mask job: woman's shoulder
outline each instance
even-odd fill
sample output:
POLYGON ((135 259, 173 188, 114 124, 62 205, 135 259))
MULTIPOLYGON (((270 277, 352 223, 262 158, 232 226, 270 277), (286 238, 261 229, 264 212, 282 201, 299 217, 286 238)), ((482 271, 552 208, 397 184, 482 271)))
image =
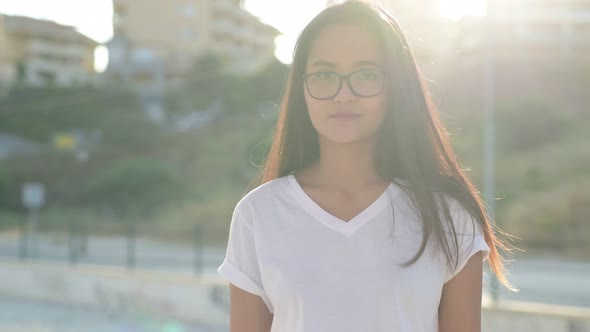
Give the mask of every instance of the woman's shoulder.
MULTIPOLYGON (((450 223, 442 223, 445 230, 452 233, 463 234, 481 234, 482 230, 477 220, 477 219, 464 202, 463 202, 451 194, 446 193, 444 194, 440 194, 440 199, 439 201, 446 205, 454 229, 449 229, 450 223)), ((441 219, 445 219, 448 217, 444 213, 442 206, 439 210, 441 219)))
POLYGON ((288 184, 288 176, 283 176, 285 177, 280 177, 259 185, 245 194, 236 205, 236 209, 240 210, 244 210, 252 207, 253 206, 258 206, 262 203, 267 204, 273 201, 277 197, 282 197, 285 192, 287 188, 288 184))

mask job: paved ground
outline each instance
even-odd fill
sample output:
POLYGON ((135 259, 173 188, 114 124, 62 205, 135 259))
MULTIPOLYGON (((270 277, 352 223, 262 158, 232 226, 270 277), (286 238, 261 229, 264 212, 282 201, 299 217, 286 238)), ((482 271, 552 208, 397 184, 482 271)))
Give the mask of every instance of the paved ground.
POLYGON ((0 332, 136 332, 221 332, 225 330, 220 327, 214 328, 180 322, 145 312, 125 313, 127 314, 102 312, 84 308, 35 302, 26 300, 2 296, 0 300, 0 332))
MULTIPOLYGON (((570 261, 557 258, 541 258, 523 255, 507 268, 510 274, 509 278, 521 291, 517 294, 501 289, 500 298, 513 300, 577 306, 590 307, 590 261, 570 261)), ((217 276, 216 269, 223 260, 226 248, 205 248, 199 251, 192 247, 184 245, 165 243, 147 239, 137 239, 135 243, 136 254, 135 263, 138 268, 173 271, 179 273, 194 274, 198 270, 200 275, 217 276)), ((79 262, 120 266, 126 266, 127 240, 123 237, 93 237, 88 240, 86 252, 78 258, 79 262)), ((68 242, 66 237, 40 236, 38 240, 37 254, 34 259, 54 262, 58 264, 68 264, 68 242)), ((0 257, 18 259, 19 249, 19 237, 15 234, 0 234, 0 257)), ((485 292, 489 292, 488 286, 485 292)))

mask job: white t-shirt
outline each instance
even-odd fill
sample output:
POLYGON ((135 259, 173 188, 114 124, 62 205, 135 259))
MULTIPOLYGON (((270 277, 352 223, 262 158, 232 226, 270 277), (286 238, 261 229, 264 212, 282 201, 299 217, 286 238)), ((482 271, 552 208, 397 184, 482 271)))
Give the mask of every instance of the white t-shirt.
POLYGON ((407 194, 394 181, 381 196, 362 212, 346 223, 325 211, 306 194, 293 175, 289 175, 269 182, 251 191, 236 206, 231 223, 226 257, 217 272, 237 287, 261 297, 274 317, 271 332, 381 332, 434 332, 438 330, 438 310, 443 285, 459 272, 474 253, 484 250, 484 261, 488 256, 489 248, 483 238, 480 225, 472 222, 472 216, 454 200, 447 199, 459 242, 459 255, 458 268, 454 271, 448 268, 443 251, 435 252, 431 243, 417 262, 406 268, 399 266, 416 255, 422 239, 422 230, 407 194))

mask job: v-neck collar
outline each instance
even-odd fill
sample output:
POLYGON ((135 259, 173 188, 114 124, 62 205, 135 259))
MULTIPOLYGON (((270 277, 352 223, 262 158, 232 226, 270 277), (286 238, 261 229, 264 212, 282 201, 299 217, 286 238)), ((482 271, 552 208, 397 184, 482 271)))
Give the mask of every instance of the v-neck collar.
POLYGON ((325 210, 310 197, 303 189, 293 174, 289 174, 286 178, 289 186, 298 202, 316 219, 326 226, 331 228, 347 236, 350 236, 381 212, 388 206, 388 193, 391 193, 394 183, 390 183, 382 194, 372 203, 349 221, 345 221, 333 215, 325 210))

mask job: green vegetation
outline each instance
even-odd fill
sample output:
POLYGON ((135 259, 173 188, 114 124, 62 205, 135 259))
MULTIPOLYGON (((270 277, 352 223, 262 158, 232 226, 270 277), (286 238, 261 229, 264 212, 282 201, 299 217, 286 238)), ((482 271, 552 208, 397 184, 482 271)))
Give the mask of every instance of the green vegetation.
MULTIPOLYGON (((48 202, 43 215, 45 226, 56 230, 83 219, 95 232, 125 232, 127 225, 134 220, 144 234, 190 241, 194 235, 195 224, 204 224, 207 234, 205 240, 211 244, 223 245, 234 205, 242 196, 258 171, 268 148, 277 112, 261 112, 261 107, 277 103, 286 74, 284 66, 275 63, 265 71, 251 77, 236 77, 223 73, 213 59, 200 59, 195 66, 193 79, 168 94, 167 105, 171 113, 180 114, 207 107, 219 99, 225 107, 222 115, 206 127, 195 131, 175 132, 164 131, 145 121, 133 98, 119 90, 120 99, 106 99, 107 89, 88 93, 86 104, 69 106, 64 102, 74 94, 66 91, 36 91, 33 99, 23 91, 0 103, 0 129, 47 143, 54 132, 74 128, 101 129, 104 139, 92 151, 88 162, 78 162, 72 154, 51 150, 40 155, 2 161, 0 169, 0 205, 3 228, 14 226, 22 215, 19 186, 26 181, 39 181, 47 185, 48 202), (42 108, 25 108, 33 104, 49 106, 42 108)), ((513 70, 498 73, 499 87, 496 117, 496 222, 501 228, 522 239, 515 242, 518 247, 531 252, 552 251, 574 256, 590 257, 590 225, 588 218, 590 214, 590 115, 583 101, 590 79, 567 66, 561 66, 562 70, 551 69, 536 71, 535 76, 517 75, 513 70), (542 85, 505 86, 510 74, 522 82, 552 81, 545 91, 542 85), (556 85, 568 94, 555 90, 556 85)), ((450 94, 440 100, 441 110, 462 165, 478 188, 482 191, 483 123, 481 92, 481 76, 469 75, 469 68, 458 69, 450 66, 435 79, 450 94)), ((78 95, 90 88, 79 88, 78 95)))
MULTIPOLYGON (((528 121, 527 116, 505 119, 500 112, 496 121, 498 138, 496 149, 496 221, 500 227, 521 239, 516 244, 523 249, 539 251, 552 250, 566 251, 573 255, 590 255, 590 245, 585 241, 571 239, 568 234, 575 234, 581 238, 590 238, 590 225, 587 215, 582 212, 590 205, 590 141, 587 132, 590 122, 586 121, 570 121, 571 113, 554 122, 569 122, 565 128, 548 130, 547 135, 541 135, 543 127, 537 124, 543 120, 528 121), (531 136, 538 135, 537 140, 526 143, 520 141, 515 137, 521 137, 523 132, 529 132, 531 136)), ((468 129, 453 137, 456 149, 464 167, 470 169, 467 173, 481 191, 483 188, 483 133, 480 123, 473 123, 474 119, 464 120, 468 129)))
POLYGON ((101 130, 104 142, 108 144, 127 144, 135 142, 143 142, 150 137, 149 133, 154 132, 155 127, 146 119, 135 95, 128 87, 120 86, 95 88, 91 87, 76 87, 70 88, 48 87, 24 87, 16 86, 6 98, 0 101, 0 131, 14 134, 43 143, 50 143, 54 134, 74 129, 90 131, 95 130, 101 130))
POLYGON ((87 200, 94 205, 101 205, 111 207, 120 215, 135 214, 150 215, 159 204, 163 205, 176 198, 182 193, 182 185, 177 176, 177 172, 167 163, 154 160, 138 158, 134 159, 123 159, 115 161, 105 169, 101 171, 87 183, 87 200))
MULTIPOLYGON (((519 237, 514 243, 523 250, 541 253, 550 252, 590 258, 590 243, 586 239, 590 238, 590 227, 588 210, 590 198, 590 114, 584 101, 590 80, 587 70, 583 76, 577 68, 586 68, 582 60, 569 63, 556 62, 551 66, 537 64, 534 71, 529 72, 526 65, 507 65, 499 68, 497 75, 499 83, 495 116, 496 132, 496 184, 495 218, 498 225, 509 233, 519 237)), ((483 102, 471 96, 481 95, 481 76, 456 83, 461 94, 473 98, 468 102, 462 102, 458 97, 450 96, 451 101, 444 108, 453 143, 464 167, 471 170, 467 173, 482 192, 484 117, 481 111, 483 102)), ((464 74, 458 70, 458 77, 464 74)))

